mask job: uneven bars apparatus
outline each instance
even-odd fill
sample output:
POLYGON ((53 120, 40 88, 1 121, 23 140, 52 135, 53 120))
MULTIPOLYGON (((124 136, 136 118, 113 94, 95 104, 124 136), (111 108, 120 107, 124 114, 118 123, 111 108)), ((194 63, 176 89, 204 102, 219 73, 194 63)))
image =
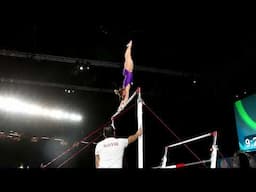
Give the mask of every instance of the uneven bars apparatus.
MULTIPOLYGON (((142 122, 143 114, 142 110, 143 102, 143 101, 141 97, 141 89, 139 86, 134 93, 129 98, 123 107, 114 114, 111 118, 113 128, 115 128, 114 123, 114 118, 129 104, 134 97, 138 94, 137 103, 137 115, 138 129, 143 128, 143 120, 142 122)), ((143 168, 143 133, 138 139, 138 168, 143 168)))
POLYGON ((165 149, 164 155, 162 159, 162 163, 161 168, 178 168, 187 166, 192 165, 204 163, 209 162, 211 162, 210 168, 216 168, 217 154, 217 152, 218 148, 216 144, 217 142, 217 131, 215 131, 210 133, 209 133, 196 137, 186 140, 170 145, 166 146, 165 149), (188 164, 180 163, 175 165, 167 166, 166 167, 167 160, 167 156, 168 148, 170 148, 185 144, 190 142, 204 138, 209 136, 213 136, 213 142, 211 150, 212 150, 211 155, 211 156, 210 160, 205 160, 197 162, 187 163, 188 164))

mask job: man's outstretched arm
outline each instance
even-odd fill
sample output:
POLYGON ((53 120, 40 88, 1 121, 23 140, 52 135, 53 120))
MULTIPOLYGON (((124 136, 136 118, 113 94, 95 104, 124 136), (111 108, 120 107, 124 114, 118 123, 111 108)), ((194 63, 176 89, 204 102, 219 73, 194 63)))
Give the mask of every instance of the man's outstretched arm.
POLYGON ((142 128, 139 128, 135 134, 128 137, 128 144, 135 142, 138 138, 138 137, 142 135, 142 128))

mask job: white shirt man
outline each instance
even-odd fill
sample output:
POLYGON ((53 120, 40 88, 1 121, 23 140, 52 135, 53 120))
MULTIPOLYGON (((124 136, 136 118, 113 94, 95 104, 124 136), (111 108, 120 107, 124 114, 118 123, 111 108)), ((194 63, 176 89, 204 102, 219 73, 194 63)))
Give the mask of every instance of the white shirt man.
POLYGON ((95 152, 95 158, 96 168, 122 168, 123 166, 123 157, 125 148, 131 143, 137 140, 138 137, 142 134, 142 130, 140 129, 133 135, 132 135, 127 138, 115 138, 115 133, 114 129, 110 126, 111 127, 105 127, 103 132, 105 137, 105 139, 100 142, 96 145, 95 152))

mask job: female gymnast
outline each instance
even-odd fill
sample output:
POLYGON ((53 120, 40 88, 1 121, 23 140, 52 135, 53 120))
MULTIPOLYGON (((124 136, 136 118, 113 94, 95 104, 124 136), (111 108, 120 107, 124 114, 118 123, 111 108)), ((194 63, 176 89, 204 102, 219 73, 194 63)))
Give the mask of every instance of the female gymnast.
POLYGON ((119 106, 118 111, 122 110, 126 103, 129 98, 129 94, 131 86, 133 83, 133 68, 134 66, 132 57, 131 52, 132 44, 132 40, 130 40, 126 47, 127 47, 125 53, 125 59, 124 63, 123 74, 124 78, 122 88, 121 88, 118 90, 114 90, 115 94, 117 94, 119 97, 121 101, 119 106))

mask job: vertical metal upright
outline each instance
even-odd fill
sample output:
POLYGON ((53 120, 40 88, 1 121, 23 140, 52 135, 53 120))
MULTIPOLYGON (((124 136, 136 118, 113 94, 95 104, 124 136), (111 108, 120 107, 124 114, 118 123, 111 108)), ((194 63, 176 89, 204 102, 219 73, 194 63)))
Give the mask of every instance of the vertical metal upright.
POLYGON ((213 139, 212 149, 211 158, 211 163, 210 168, 216 168, 217 160, 217 152, 218 148, 216 142, 217 144, 217 131, 215 131, 212 133, 213 139))
MULTIPOLYGON (((140 86, 137 90, 138 97, 137 100, 137 115, 138 125, 138 129, 143 129, 143 110, 142 112, 143 102, 141 96, 141 91, 140 86)), ((143 133, 138 139, 138 168, 143 168, 143 160, 144 162, 143 157, 143 133)))

